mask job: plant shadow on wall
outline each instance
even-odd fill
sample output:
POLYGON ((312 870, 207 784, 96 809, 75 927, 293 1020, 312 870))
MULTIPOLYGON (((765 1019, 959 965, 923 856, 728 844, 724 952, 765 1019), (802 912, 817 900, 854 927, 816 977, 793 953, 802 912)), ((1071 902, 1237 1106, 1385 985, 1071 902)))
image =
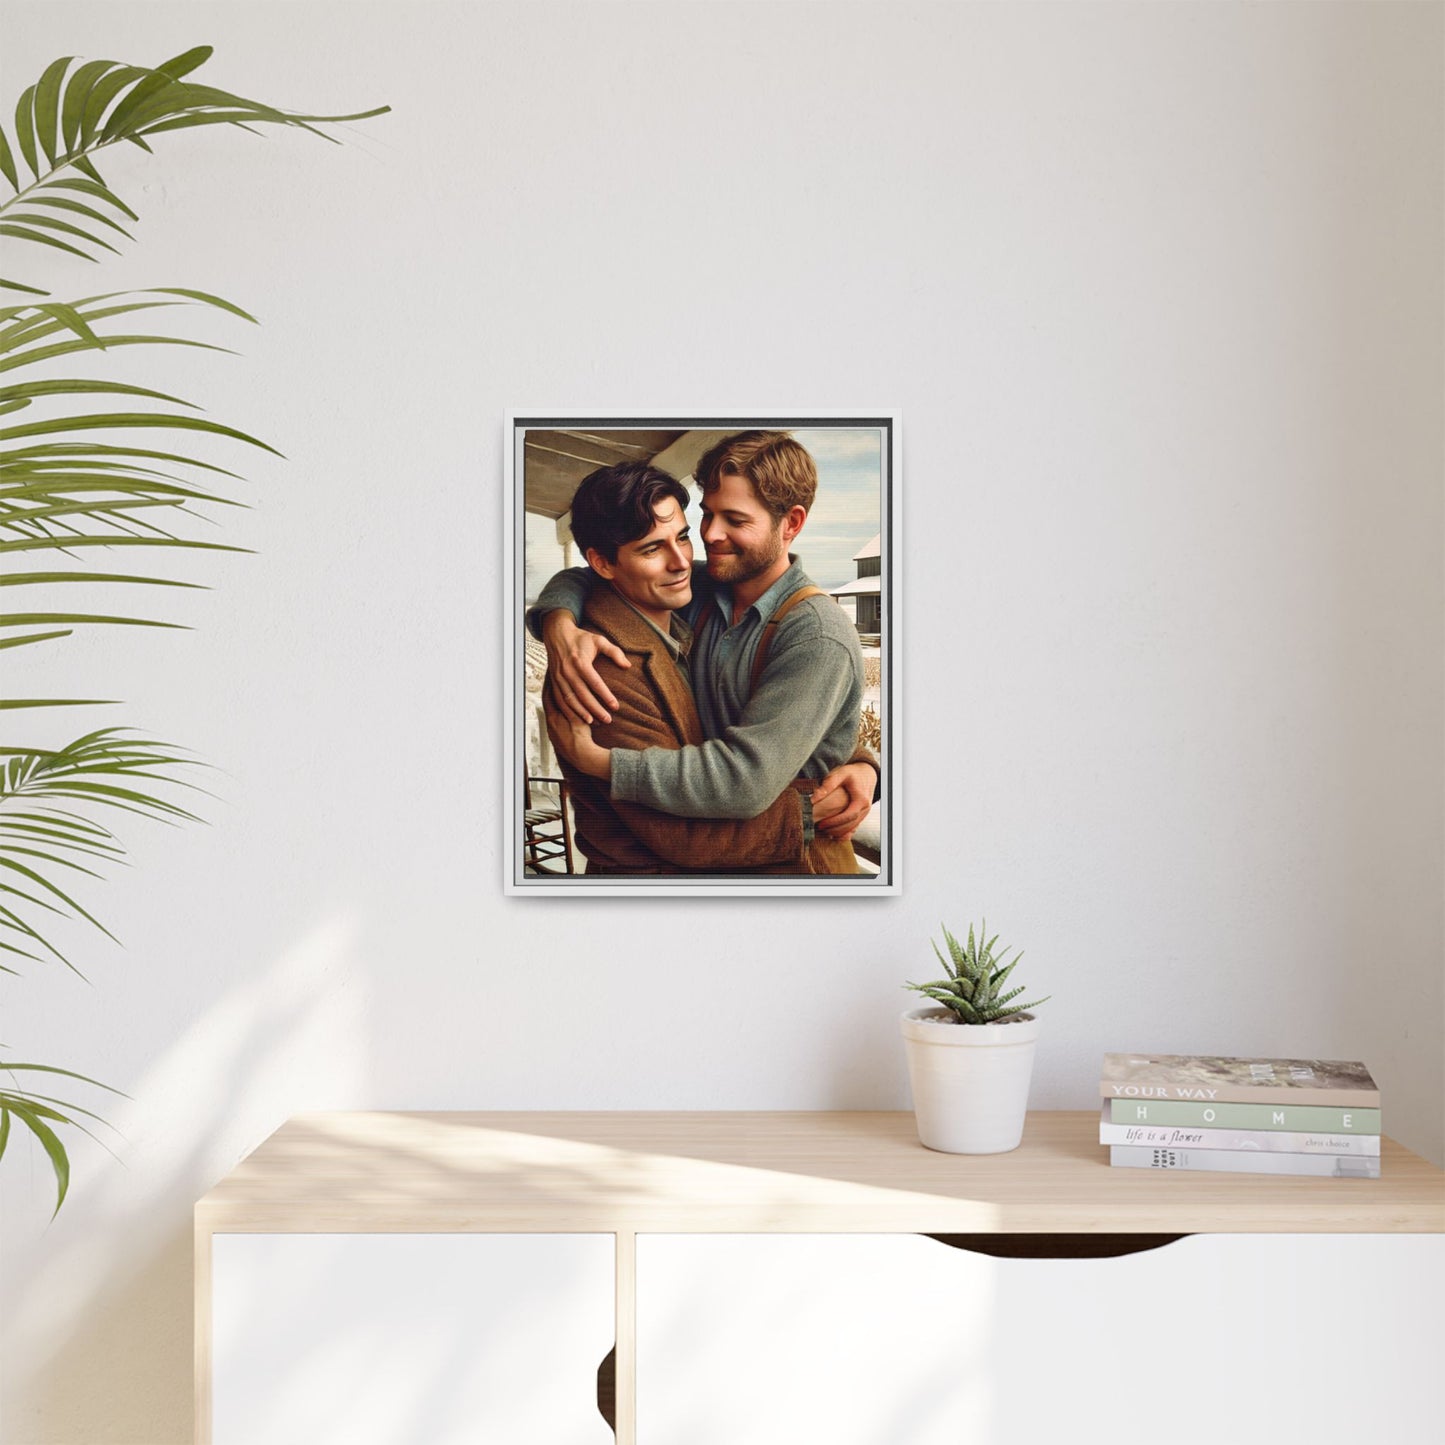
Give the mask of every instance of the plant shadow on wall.
MULTIPOLYGON (((199 290, 176 286, 103 293, 61 302, 37 282, 50 276, 7 274, 23 257, 65 268, 116 254, 138 218, 102 175, 97 159, 123 142, 149 154, 156 136, 200 126, 297 128, 334 142, 320 125, 370 118, 390 108, 329 117, 288 112, 188 79, 213 53, 203 45, 153 68, 102 60, 57 59, 18 99, 12 136, 0 126, 0 172, 12 193, 0 205, 6 274, 0 285, 17 303, 0 306, 0 551, 8 562, 0 586, 60 601, 0 611, 0 651, 61 643, 82 627, 184 627, 104 600, 68 611, 70 596, 129 597, 135 588, 187 589, 201 584, 162 575, 149 560, 166 549, 230 552, 244 550, 192 535, 213 508, 242 505, 230 494, 240 475, 193 453, 196 441, 209 440, 279 452, 251 435, 204 417, 186 400, 128 381, 86 378, 87 360, 137 347, 226 348, 156 329, 157 312, 218 312, 252 322, 239 305, 199 290)), ((199 789, 186 750, 126 727, 90 729, 56 747, 6 735, 0 746, 0 961, 7 988, 29 967, 65 967, 82 979, 86 973, 54 941, 57 920, 78 920, 113 938, 77 895, 125 857, 120 829, 132 816, 180 824, 198 819, 182 801, 199 789)), ((73 1102, 79 1086, 107 1087, 68 1067, 0 1057, 0 1155, 24 1131, 38 1141, 55 1176, 58 1212, 70 1184, 66 1131, 101 1124, 98 1111, 73 1102)), ((17 696, 12 655, 0 710, 6 720, 109 700, 17 696)))

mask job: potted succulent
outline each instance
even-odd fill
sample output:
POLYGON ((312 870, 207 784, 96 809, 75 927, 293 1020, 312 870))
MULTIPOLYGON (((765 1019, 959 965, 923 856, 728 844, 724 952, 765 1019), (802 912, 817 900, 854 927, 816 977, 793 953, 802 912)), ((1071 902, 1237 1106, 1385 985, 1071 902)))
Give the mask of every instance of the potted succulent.
POLYGON ((1003 989, 1022 953, 1009 960, 995 952, 998 937, 988 938, 982 923, 977 936, 970 924, 966 946, 944 928, 948 957, 932 944, 948 976, 928 983, 905 985, 935 1001, 936 1006, 906 1011, 901 1019, 920 1141, 929 1148, 952 1153, 991 1153, 1017 1148, 1022 1135, 1039 1022, 1029 1010, 1048 1000, 1014 1003, 1024 988, 1003 989))

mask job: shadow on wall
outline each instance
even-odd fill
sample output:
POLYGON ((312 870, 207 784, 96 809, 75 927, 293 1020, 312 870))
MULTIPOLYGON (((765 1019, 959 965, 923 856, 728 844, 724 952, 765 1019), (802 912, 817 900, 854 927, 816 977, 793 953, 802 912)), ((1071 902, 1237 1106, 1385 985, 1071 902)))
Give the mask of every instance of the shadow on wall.
POLYGON ((188 1445, 191 1440, 191 1319, 192 1245, 189 1225, 174 1225, 150 1251, 128 1250, 123 1241, 114 1242, 115 1272, 90 1298, 74 1300, 77 1321, 64 1338, 27 1378, 16 1383, 5 1438, 21 1445, 188 1445))
POLYGON ((214 1004, 130 1090, 136 1101, 129 1116, 112 1115, 124 1138, 117 1151, 125 1169, 100 1159, 97 1151, 76 1155, 76 1183, 59 1217, 46 1228, 37 1193, 31 1221, 6 1220, 12 1261, 7 1271, 3 1357, 7 1380, 0 1434, 11 1445, 189 1445, 192 1438, 192 1223, 189 1206, 243 1155, 297 1109, 336 1107, 355 1100, 364 1074, 363 997, 352 983, 340 993, 331 986, 354 945, 356 919, 338 916, 320 924, 270 966, 214 1004))

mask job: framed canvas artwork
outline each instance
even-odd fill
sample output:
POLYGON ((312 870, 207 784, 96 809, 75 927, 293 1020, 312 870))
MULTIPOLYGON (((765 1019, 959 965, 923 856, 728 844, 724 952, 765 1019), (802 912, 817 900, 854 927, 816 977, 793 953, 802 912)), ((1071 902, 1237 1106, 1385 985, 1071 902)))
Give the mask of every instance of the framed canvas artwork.
POLYGON ((864 416, 507 417, 507 501, 506 890, 509 894, 883 896, 900 892, 899 418, 890 413, 864 416))

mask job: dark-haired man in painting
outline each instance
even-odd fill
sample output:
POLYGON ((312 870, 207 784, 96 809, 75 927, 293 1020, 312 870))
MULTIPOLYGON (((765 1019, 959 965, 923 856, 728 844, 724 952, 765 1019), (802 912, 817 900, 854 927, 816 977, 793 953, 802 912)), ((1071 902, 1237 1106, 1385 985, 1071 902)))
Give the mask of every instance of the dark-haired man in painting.
MULTIPOLYGON (((784 432, 742 432, 716 445, 697 465, 708 567, 692 571, 683 515, 687 492, 656 469, 675 489, 652 515, 654 527, 616 547, 615 558, 584 541, 583 533, 606 535, 585 482, 573 504, 573 532, 592 568, 561 573, 546 586, 536 607, 549 653, 549 733, 569 769, 592 780, 589 800, 603 799, 615 810, 636 806, 682 818, 743 820, 764 816, 791 792, 800 800, 804 835, 813 834, 802 868, 762 870, 852 874, 859 871, 848 839, 867 813, 877 782, 876 762, 856 745, 864 674, 856 631, 835 602, 813 586, 787 548, 803 528, 816 491, 816 470, 806 449, 784 432), (635 735, 635 658, 597 618, 593 600, 603 589, 598 580, 626 587, 669 614, 675 663, 688 667, 700 731, 670 729, 675 742, 635 735), (658 574, 621 575, 649 558, 665 560, 658 574)), ((649 683, 659 670, 648 661, 649 683)))

